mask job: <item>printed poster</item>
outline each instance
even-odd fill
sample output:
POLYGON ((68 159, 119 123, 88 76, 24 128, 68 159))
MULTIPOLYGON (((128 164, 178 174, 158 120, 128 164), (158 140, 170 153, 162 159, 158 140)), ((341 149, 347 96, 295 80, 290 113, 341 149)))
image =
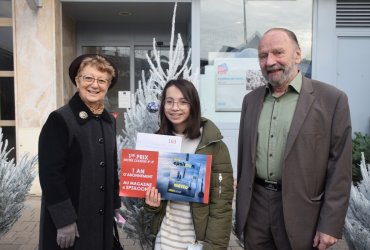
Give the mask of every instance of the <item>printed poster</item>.
POLYGON ((260 86, 265 85, 266 81, 262 75, 259 65, 258 58, 214 58, 214 64, 216 68, 216 82, 215 105, 216 111, 241 111, 242 102, 245 95, 249 92, 260 86))
POLYGON ((144 198, 145 196, 146 189, 151 186, 155 186, 157 177, 158 156, 158 152, 154 151, 134 150, 127 149, 123 149, 122 152, 120 178, 120 196, 133 197, 144 198))
POLYGON ((212 157, 208 155, 177 153, 173 153, 150 151, 140 150, 122 149, 122 159, 120 181, 120 196, 144 198, 146 190, 151 185, 156 186, 161 195, 161 199, 169 200, 193 202, 208 203, 209 197, 210 178, 212 157))
POLYGON ((131 108, 131 92, 129 91, 118 91, 118 108, 131 108))

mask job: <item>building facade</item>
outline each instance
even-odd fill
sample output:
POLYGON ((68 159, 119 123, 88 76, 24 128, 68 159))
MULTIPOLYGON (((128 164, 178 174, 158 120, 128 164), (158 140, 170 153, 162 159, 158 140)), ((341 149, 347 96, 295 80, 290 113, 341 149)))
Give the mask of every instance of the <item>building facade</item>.
MULTIPOLYGON (((67 70, 70 62, 77 55, 88 52, 105 54, 117 63, 120 69, 119 82, 109 93, 106 105, 109 110, 117 113, 117 133, 121 133, 124 123, 123 115, 128 107, 125 97, 135 93, 142 73, 147 74, 149 66, 144 54, 152 55, 153 37, 161 54, 161 63, 165 69, 169 49, 173 8, 175 1, 165 0, 88 1, 84 0, 0 0, 0 124, 5 137, 14 149, 11 156, 19 156, 26 153, 37 154, 38 135, 50 112, 66 103, 76 90, 69 81, 67 70)), ((303 59, 300 69, 304 75, 327 82, 345 91, 349 98, 354 132, 370 133, 370 99, 366 97, 370 92, 370 74, 366 59, 370 57, 370 3, 366 0, 350 1, 346 0, 178 0, 175 32, 180 34, 187 52, 191 50, 191 62, 194 69, 199 69, 198 89, 200 94, 203 116, 210 118, 220 127, 231 152, 233 164, 236 170, 237 137, 242 97, 258 84, 260 75, 256 54, 259 37, 271 27, 284 27, 292 30, 296 33, 301 46, 303 59)), ((37 183, 31 192, 40 193, 37 183)))

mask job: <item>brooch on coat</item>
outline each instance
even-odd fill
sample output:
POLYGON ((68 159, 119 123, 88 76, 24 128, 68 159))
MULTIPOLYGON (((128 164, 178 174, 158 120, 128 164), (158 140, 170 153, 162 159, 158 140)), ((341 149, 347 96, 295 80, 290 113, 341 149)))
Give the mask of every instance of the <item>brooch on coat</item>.
POLYGON ((84 111, 80 111, 79 113, 79 117, 82 119, 86 119, 88 116, 88 114, 84 111))

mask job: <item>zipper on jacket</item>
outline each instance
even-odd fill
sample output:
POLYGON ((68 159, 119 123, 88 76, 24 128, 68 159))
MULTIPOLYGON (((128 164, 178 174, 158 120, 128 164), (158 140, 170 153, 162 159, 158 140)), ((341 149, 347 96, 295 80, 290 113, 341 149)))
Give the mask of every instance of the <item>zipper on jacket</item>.
POLYGON ((196 151, 200 151, 199 150, 204 148, 213 143, 221 141, 223 139, 216 139, 218 140, 211 141, 208 143, 196 149, 196 151))
POLYGON ((222 173, 219 173, 219 179, 218 177, 219 181, 219 190, 218 197, 220 198, 222 191, 222 181, 223 177, 222 179, 222 173))

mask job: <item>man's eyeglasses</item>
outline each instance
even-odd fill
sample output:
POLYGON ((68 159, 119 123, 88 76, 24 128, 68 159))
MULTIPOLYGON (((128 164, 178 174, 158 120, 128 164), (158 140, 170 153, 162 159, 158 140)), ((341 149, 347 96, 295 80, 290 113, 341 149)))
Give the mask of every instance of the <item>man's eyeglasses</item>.
POLYGON ((106 79, 101 79, 95 78, 91 76, 87 75, 83 75, 85 76, 80 76, 85 83, 90 84, 94 83, 95 79, 99 85, 106 85, 110 82, 106 79))
POLYGON ((177 105, 179 109, 183 109, 189 107, 190 103, 186 100, 183 100, 175 101, 172 99, 166 99, 165 102, 165 108, 173 108, 175 103, 177 103, 177 105))

